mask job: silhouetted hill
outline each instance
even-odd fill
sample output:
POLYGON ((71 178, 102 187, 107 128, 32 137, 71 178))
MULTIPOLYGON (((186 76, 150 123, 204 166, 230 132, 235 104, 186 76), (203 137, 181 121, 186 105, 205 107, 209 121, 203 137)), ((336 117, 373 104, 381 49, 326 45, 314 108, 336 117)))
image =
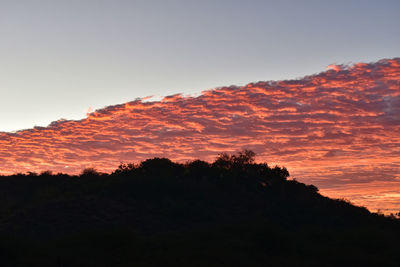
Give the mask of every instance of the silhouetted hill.
POLYGON ((92 169, 85 169, 80 176, 45 173, 39 174, 19 174, 0 178, 0 246, 1 266, 400 266, 399 242, 400 232, 400 220, 370 213, 367 209, 354 206, 344 200, 334 200, 320 195, 316 187, 287 179, 290 173, 283 168, 254 163, 254 154, 250 150, 231 156, 222 153, 213 164, 198 160, 185 164, 178 164, 164 158, 149 159, 138 165, 122 164, 113 174, 101 174, 92 169))

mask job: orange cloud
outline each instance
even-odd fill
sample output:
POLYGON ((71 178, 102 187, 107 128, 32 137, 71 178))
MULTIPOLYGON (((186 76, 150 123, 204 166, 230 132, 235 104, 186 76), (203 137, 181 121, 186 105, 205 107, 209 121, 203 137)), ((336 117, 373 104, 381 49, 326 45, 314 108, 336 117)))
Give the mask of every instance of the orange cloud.
POLYGON ((332 64, 328 66, 327 69, 330 70, 338 71, 342 70, 342 66, 334 64, 332 64))
MULTIPOLYGON (((51 123, 48 127, 38 127, 13 133, 0 133, 0 174, 19 172, 51 170, 57 172, 77 173, 86 167, 94 167, 102 171, 112 171, 122 162, 136 162, 151 157, 167 157, 181 161, 197 158, 212 161, 218 152, 235 152, 244 148, 255 150, 258 155, 258 160, 287 166, 293 176, 301 181, 315 184, 328 194, 357 197, 358 188, 374 188, 378 184, 390 186, 390 191, 381 190, 377 199, 382 209, 395 211, 398 207, 394 205, 400 198, 395 192, 400 190, 400 58, 383 60, 369 64, 361 63, 350 66, 342 66, 296 80, 258 82, 239 87, 234 86, 205 91, 198 97, 186 97, 179 94, 166 97, 160 101, 138 100, 89 112, 86 118, 78 121, 62 120, 51 123)), ((376 208, 364 199, 361 203, 376 208)))

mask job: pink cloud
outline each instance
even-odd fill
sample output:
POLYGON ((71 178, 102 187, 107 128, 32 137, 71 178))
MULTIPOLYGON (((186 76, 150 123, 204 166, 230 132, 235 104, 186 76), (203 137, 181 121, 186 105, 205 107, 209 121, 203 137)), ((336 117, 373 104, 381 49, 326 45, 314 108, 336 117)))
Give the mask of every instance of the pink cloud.
POLYGON ((239 87, 233 86, 209 90, 196 97, 177 95, 168 96, 160 101, 138 100, 89 112, 86 118, 78 121, 62 120, 51 123, 48 127, 38 127, 13 133, 0 133, 0 174, 19 172, 51 170, 57 172, 77 173, 86 167, 95 167, 101 171, 112 171, 122 162, 136 162, 151 157, 167 157, 181 161, 199 158, 212 161, 219 152, 235 152, 244 148, 253 149, 258 155, 258 160, 287 166, 294 177, 305 182, 311 182, 324 189, 340 188, 384 182, 399 186, 400 177, 400 58, 382 60, 371 64, 361 63, 350 66, 336 66, 327 71, 295 80, 260 82, 239 87))

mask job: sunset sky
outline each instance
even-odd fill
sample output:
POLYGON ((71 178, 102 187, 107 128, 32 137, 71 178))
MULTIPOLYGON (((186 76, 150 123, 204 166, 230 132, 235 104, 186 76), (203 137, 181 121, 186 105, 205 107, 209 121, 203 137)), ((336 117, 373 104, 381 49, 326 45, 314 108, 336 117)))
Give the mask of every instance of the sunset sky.
POLYGON ((233 153, 246 148, 257 152, 257 160, 287 166, 293 178, 316 185, 328 196, 345 198, 374 210, 400 212, 400 1, 89 1, 13 1, 1 0, 0 5, 0 174, 50 170, 57 172, 78 173, 87 166, 110 172, 122 162, 136 162, 151 157, 166 157, 183 162, 197 158, 211 161, 221 152, 233 153))
POLYGON ((371 62, 381 59, 399 56, 400 38, 400 2, 396 0, 390 1, 317 0, 313 1, 221 0, 158 0, 67 0, 0 0, 0 131, 11 131, 28 128, 38 125, 43 126, 61 118, 72 119, 83 119, 90 106, 94 109, 130 101, 140 97, 154 95, 160 97, 176 93, 197 94, 204 90, 221 86, 242 85, 257 81, 292 79, 320 72, 332 63, 371 62))

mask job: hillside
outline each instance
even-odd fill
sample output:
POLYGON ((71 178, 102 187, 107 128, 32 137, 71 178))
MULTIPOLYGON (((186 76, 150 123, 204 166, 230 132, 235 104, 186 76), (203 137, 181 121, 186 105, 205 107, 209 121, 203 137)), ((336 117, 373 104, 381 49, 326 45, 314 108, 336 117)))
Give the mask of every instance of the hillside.
POLYGON ((400 258, 398 251, 400 232, 400 220, 370 213, 367 209, 355 206, 343 200, 335 200, 319 195, 317 187, 290 180, 288 170, 280 167, 270 167, 265 163, 254 163, 254 152, 244 151, 236 155, 222 154, 212 163, 197 160, 186 164, 175 163, 165 158, 155 158, 144 161, 140 164, 123 164, 111 174, 98 173, 95 169, 85 169, 80 176, 45 173, 18 174, 0 177, 0 254, 3 266, 399 266, 400 258))

